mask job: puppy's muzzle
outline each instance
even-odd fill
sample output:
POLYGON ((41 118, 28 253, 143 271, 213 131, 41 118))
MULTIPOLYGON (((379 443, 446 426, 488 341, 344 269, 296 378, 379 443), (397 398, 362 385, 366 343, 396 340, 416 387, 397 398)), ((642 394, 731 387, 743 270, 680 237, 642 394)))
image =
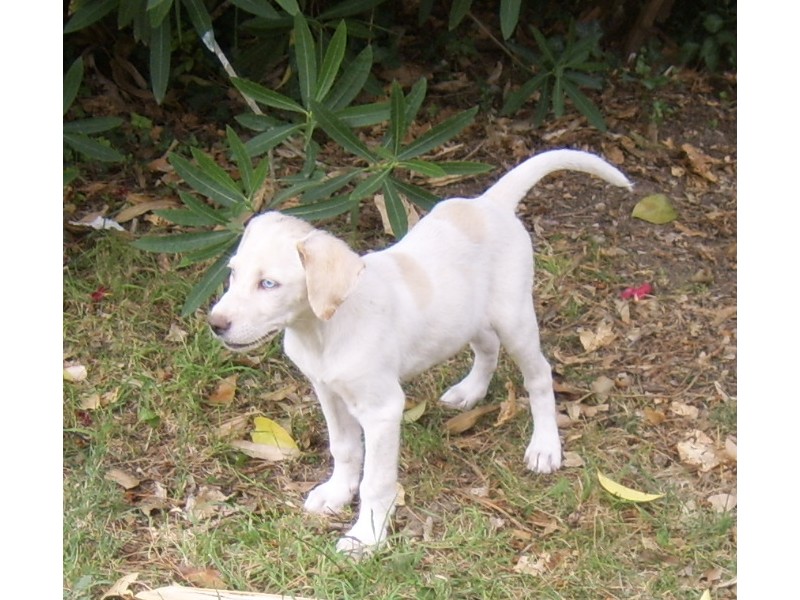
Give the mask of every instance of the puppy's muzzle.
POLYGON ((212 313, 208 318, 209 326, 213 333, 225 347, 233 351, 242 352, 256 348, 268 342, 278 333, 278 329, 271 330, 256 339, 245 342, 233 342, 227 337, 232 325, 231 320, 221 315, 216 315, 212 313))

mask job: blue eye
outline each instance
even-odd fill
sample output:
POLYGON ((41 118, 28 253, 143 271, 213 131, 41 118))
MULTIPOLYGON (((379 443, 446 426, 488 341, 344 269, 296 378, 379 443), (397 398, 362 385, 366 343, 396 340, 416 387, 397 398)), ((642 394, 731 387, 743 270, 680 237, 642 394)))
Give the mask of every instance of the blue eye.
POLYGON ((262 279, 259 284, 260 288, 265 289, 272 289, 278 286, 278 283, 273 280, 269 279, 262 279))

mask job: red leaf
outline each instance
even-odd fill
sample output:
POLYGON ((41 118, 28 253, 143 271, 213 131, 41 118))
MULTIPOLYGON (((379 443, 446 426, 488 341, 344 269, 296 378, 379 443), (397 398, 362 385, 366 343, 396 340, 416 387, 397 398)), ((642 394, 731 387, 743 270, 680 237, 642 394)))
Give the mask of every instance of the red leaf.
POLYGON ((650 283, 645 283, 637 287, 629 287, 622 291, 621 294, 622 299, 630 299, 639 300, 648 295, 652 295, 653 289, 650 283))
POLYGON ((90 294, 92 302, 98 302, 102 301, 105 296, 111 291, 104 286, 99 286, 95 291, 90 294))

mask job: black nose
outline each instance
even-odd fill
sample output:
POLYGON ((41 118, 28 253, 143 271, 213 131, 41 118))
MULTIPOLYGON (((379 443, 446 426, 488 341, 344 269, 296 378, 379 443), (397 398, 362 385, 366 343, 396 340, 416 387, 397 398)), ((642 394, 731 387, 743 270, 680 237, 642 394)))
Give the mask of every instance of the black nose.
POLYGON ((218 336, 222 335, 229 329, 231 325, 231 321, 227 318, 211 314, 208 318, 209 325, 214 334, 218 336))

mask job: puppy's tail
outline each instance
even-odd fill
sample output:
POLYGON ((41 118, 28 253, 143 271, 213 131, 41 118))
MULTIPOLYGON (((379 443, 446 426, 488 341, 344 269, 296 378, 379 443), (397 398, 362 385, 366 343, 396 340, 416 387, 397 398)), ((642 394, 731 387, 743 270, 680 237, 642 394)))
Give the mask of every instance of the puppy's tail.
POLYGON ((623 173, 598 156, 587 152, 565 149, 559 149, 545 152, 531 157, 507 173, 482 195, 489 197, 513 210, 522 199, 537 182, 549 173, 561 170, 571 170, 585 172, 599 177, 616 186, 632 189, 632 184, 623 173))

